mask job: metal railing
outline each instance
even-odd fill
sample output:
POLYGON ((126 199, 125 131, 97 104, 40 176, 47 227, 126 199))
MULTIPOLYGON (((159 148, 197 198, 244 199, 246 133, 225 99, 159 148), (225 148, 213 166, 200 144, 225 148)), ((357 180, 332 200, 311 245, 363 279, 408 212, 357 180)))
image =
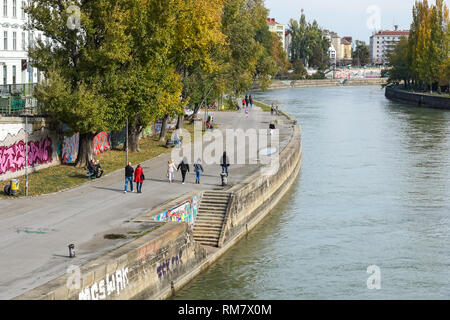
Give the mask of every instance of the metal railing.
POLYGON ((0 85, 0 116, 19 116, 24 113, 25 109, 29 114, 38 114, 39 112, 38 104, 35 98, 33 98, 33 92, 36 84, 14 84, 10 85, 0 85))

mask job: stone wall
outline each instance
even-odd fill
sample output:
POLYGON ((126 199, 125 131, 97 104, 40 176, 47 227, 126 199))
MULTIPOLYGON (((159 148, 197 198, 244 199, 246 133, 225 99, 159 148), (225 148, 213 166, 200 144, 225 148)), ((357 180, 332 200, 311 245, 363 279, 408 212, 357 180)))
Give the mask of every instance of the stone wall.
MULTIPOLYGON (((312 80, 293 80, 295 81, 287 80, 272 80, 272 83, 268 90, 272 90, 290 88, 316 87, 344 86, 354 86, 377 85, 381 85, 386 83, 387 79, 385 78, 376 78, 374 79, 334 79, 312 80)), ((260 90, 256 86, 253 90, 260 90)))
POLYGON ((25 144, 26 139, 28 139, 28 169, 30 173, 59 163, 58 148, 58 137, 54 131, 50 130, 48 121, 44 118, 32 117, 28 117, 28 124, 26 127, 26 122, 24 117, 0 117, 0 181, 15 178, 25 174, 25 153, 26 149, 25 144))
POLYGON ((295 126, 292 139, 279 156, 278 160, 279 164, 278 169, 274 175, 267 175, 258 173, 235 186, 229 191, 232 192, 231 204, 226 216, 221 238, 218 245, 223 246, 232 241, 235 241, 247 233, 274 207, 289 188, 297 176, 301 166, 302 153, 301 140, 301 130, 299 126, 295 126))
POLYGON ((14 299, 19 300, 113 300, 117 299, 124 300, 135 298, 140 299, 154 299, 163 294, 169 296, 174 285, 174 281, 188 273, 202 263, 206 256, 206 250, 193 240, 192 232, 188 225, 183 223, 170 222, 138 239, 119 248, 100 258, 94 260, 83 266, 78 271, 57 278, 14 299), (77 273, 82 281, 77 282, 77 273))
POLYGON ((413 105, 426 107, 446 109, 450 109, 450 98, 420 94, 416 93, 408 92, 400 89, 396 89, 392 87, 386 87, 385 96, 390 99, 397 100, 404 102, 409 103, 413 105))

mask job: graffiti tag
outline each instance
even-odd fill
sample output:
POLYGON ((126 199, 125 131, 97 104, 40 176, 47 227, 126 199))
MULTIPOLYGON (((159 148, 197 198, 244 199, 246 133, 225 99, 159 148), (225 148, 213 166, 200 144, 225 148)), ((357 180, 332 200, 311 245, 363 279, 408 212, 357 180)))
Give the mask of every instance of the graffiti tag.
POLYGON ((128 267, 116 270, 116 272, 111 275, 107 274, 105 279, 100 280, 99 282, 95 282, 92 286, 85 287, 79 294, 79 300, 102 300, 115 293, 119 295, 121 290, 123 290, 129 285, 128 274, 128 267))
MULTIPOLYGON (((0 175, 9 171, 14 172, 21 170, 25 167, 25 142, 20 141, 8 147, 0 146, 0 175)), ((35 142, 32 141, 28 142, 28 165, 32 167, 36 165, 48 163, 53 161, 52 156, 52 140, 48 137, 41 141, 35 142)))

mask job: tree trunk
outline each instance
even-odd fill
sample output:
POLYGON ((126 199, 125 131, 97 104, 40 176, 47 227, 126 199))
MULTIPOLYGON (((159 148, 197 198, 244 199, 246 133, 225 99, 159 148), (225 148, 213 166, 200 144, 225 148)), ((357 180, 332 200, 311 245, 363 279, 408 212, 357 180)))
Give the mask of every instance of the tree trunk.
POLYGON ((184 115, 179 115, 178 118, 177 122, 176 129, 182 129, 183 127, 184 115))
POLYGON ((94 158, 94 152, 93 141, 96 135, 95 133, 83 133, 85 134, 80 134, 79 143, 79 148, 76 163, 76 167, 82 168, 87 166, 88 162, 94 158))
POLYGON ((168 131, 168 126, 167 124, 169 116, 170 115, 166 114, 163 119, 162 122, 161 131, 160 135, 159 142, 164 142, 165 140, 166 135, 168 131))
POLYGON ((140 121, 140 116, 136 116, 134 120, 129 123, 128 133, 129 137, 128 138, 129 146, 129 151, 134 152, 140 152, 139 140, 139 136, 142 131, 142 125, 140 121))
POLYGON ((187 119, 191 121, 192 120, 196 118, 200 109, 200 105, 201 104, 197 105, 194 107, 193 114, 188 117, 187 119))

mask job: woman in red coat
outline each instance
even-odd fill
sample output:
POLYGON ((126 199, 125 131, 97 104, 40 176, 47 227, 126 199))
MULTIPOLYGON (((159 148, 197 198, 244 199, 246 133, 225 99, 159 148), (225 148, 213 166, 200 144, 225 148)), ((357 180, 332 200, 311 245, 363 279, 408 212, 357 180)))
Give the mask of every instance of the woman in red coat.
POLYGON ((137 189, 137 193, 143 193, 141 192, 142 188, 142 185, 145 178, 144 175, 142 167, 139 165, 138 165, 134 173, 134 182, 136 183, 137 189))

